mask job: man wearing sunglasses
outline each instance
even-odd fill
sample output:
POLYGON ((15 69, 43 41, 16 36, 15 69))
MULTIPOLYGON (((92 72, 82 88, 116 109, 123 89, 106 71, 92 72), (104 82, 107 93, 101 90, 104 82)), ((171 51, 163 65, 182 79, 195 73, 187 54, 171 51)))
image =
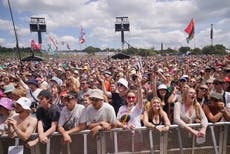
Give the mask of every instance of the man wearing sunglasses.
POLYGON ((106 103, 103 101, 104 99, 103 91, 99 90, 101 89, 93 89, 90 94, 89 97, 91 103, 87 108, 87 122, 88 128, 92 131, 90 132, 93 136, 96 135, 99 131, 104 130, 109 130, 113 127, 112 126, 116 125, 116 117, 114 109, 110 104, 106 103))
MULTIPOLYGON (((70 134, 78 132, 86 128, 86 118, 82 118, 83 116, 82 112, 83 114, 84 106, 82 105, 77 103, 77 93, 73 91, 71 91, 66 94, 66 95, 63 96, 62 100, 66 106, 62 109, 58 123, 58 131, 62 134, 63 138, 62 139, 62 143, 72 143, 70 146, 71 151, 75 151, 76 149, 76 145, 74 141, 74 138, 71 138, 70 134)), ((61 150, 64 154, 64 147, 61 147, 61 150)))

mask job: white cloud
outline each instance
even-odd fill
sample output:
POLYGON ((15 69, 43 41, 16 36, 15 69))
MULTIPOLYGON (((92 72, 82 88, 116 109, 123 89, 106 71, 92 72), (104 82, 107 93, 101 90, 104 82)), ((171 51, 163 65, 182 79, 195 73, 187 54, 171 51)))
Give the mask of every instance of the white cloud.
MULTIPOLYGON (((221 2, 214 0, 202 0, 184 1, 174 0, 170 1, 154 0, 153 1, 147 0, 117 0, 113 1, 109 0, 48 0, 19 0, 21 1, 11 0, 12 7, 20 17, 20 21, 24 21, 25 25, 17 25, 19 36, 28 42, 28 40, 31 36, 28 29, 28 23, 31 16, 45 17, 47 25, 48 34, 53 34, 58 41, 66 41, 70 42, 73 48, 78 48, 78 37, 80 29, 80 26, 83 26, 86 32, 87 45, 105 48, 110 46, 112 48, 120 48, 120 33, 115 33, 114 28, 115 16, 128 16, 130 23, 130 32, 125 32, 125 38, 129 43, 135 47, 149 48, 154 47, 158 49, 160 48, 160 43, 163 42, 165 46, 173 48, 176 46, 192 46, 202 47, 209 44, 210 24, 214 23, 214 43, 222 43, 229 48, 230 46, 230 42, 226 38, 230 31, 228 27, 230 26, 230 0, 222 0, 221 2), (192 17, 194 18, 196 31, 195 36, 195 44, 186 44, 186 36, 184 29, 192 17), (27 12, 28 16, 25 15, 27 12)), ((9 31, 10 22, 7 20, 0 19, 0 30, 9 31), (8 28, 1 27, 6 24, 8 28)), ((3 4, 7 7, 7 0, 3 0, 3 4)))

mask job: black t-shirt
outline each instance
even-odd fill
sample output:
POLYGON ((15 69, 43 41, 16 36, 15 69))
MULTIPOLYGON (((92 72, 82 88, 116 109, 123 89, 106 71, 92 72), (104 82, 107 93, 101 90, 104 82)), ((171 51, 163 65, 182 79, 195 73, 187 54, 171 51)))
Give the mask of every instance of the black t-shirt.
POLYGON ((112 100, 111 104, 114 108, 116 114, 116 116, 120 107, 121 106, 125 104, 125 97, 121 97, 118 93, 112 93, 112 100))
POLYGON ((60 116, 60 112, 57 106, 58 105, 51 104, 51 108, 50 106, 49 110, 45 110, 44 108, 40 107, 37 109, 36 114, 38 121, 41 120, 43 124, 43 128, 45 132, 46 131, 51 127, 51 123, 53 122, 57 122, 58 121, 60 116))

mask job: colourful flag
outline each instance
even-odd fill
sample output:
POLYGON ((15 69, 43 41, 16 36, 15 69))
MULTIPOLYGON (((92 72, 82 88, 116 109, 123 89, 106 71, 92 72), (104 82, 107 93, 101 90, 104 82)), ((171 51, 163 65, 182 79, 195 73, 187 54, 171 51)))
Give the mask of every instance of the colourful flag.
POLYGON ((51 44, 49 42, 48 46, 48 50, 50 54, 50 55, 54 55, 54 51, 51 44))
POLYGON ((56 49, 57 51, 58 48, 56 42, 52 37, 48 35, 48 39, 51 45, 52 42, 52 44, 56 49))
POLYGON ((39 43, 36 43, 32 38, 31 43, 31 49, 36 51, 40 50, 40 46, 41 47, 39 43))
POLYGON ((184 31, 188 34, 188 37, 186 39, 189 44, 189 41, 193 39, 195 30, 193 17, 190 22, 187 26, 184 31))
POLYGON ((80 36, 79 40, 80 44, 82 44, 86 41, 85 40, 84 36, 85 34, 82 27, 81 26, 80 36))

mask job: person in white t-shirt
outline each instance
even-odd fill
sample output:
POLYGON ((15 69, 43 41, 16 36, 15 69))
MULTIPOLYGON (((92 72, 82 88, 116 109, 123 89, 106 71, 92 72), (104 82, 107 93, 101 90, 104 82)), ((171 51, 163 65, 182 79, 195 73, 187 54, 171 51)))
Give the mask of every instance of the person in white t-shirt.
POLYGON ((64 96, 63 100, 65 105, 66 106, 62 109, 58 123, 58 131, 63 135, 63 139, 64 143, 71 143, 72 141, 71 137, 70 136, 71 133, 75 133, 80 131, 86 128, 86 119, 81 118, 83 109, 84 109, 84 106, 80 104, 77 104, 77 94, 74 92, 68 92, 66 96, 64 96))
POLYGON ((117 117, 119 125, 125 128, 132 128, 141 127, 141 116, 143 109, 143 101, 141 87, 142 87, 141 80, 141 75, 137 75, 136 83, 138 88, 137 89, 137 96, 136 93, 133 91, 129 91, 126 96, 126 104, 121 106, 118 111, 117 117))
POLYGON ((98 89, 93 89, 90 94, 89 97, 91 103, 87 108, 86 110, 87 114, 87 123, 88 127, 91 131, 90 134, 95 135, 100 131, 106 130, 110 130, 113 127, 117 125, 117 122, 114 108, 109 104, 104 102, 103 99, 104 99, 103 92, 102 90, 98 89))

